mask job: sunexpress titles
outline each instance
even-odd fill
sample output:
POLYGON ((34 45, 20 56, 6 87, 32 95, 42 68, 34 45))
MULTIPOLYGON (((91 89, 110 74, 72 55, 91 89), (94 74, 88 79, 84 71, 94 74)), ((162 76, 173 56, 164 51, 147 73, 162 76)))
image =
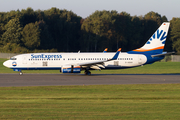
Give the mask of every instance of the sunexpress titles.
POLYGON ((57 58, 62 58, 62 55, 47 55, 43 54, 37 55, 31 54, 31 59, 38 58, 45 59, 49 59, 54 58, 52 59, 57 58))

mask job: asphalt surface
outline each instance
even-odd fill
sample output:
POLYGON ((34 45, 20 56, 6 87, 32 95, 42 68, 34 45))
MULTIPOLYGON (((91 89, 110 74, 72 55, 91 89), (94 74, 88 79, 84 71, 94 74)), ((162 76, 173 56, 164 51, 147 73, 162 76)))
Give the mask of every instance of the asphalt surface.
POLYGON ((71 85, 101 85, 120 84, 163 84, 180 83, 180 75, 154 75, 156 74, 147 75, 141 74, 137 75, 131 74, 133 75, 121 74, 117 74, 113 75, 109 74, 94 74, 90 76, 86 76, 81 74, 24 74, 20 76, 21 75, 15 74, 0 74, 0 87, 21 86, 52 86, 71 85))

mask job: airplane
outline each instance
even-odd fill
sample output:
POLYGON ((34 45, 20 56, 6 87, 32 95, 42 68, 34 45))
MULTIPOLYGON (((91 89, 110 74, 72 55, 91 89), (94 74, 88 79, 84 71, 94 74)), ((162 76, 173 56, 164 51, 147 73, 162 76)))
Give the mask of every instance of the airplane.
POLYGON ((14 70, 15 71, 19 71, 21 76, 23 74, 21 70, 60 70, 60 72, 65 73, 80 73, 84 70, 85 75, 91 75, 90 69, 91 70, 112 69, 119 69, 130 68, 140 66, 147 64, 150 64, 163 59, 167 54, 171 54, 174 52, 163 52, 164 47, 168 32, 170 23, 168 22, 164 22, 156 31, 150 38, 142 47, 131 51, 125 52, 121 52, 121 48, 120 50, 119 48, 117 52, 106 52, 108 50, 104 50, 105 52, 93 52, 89 53, 89 52, 84 53, 80 52, 76 53, 33 53, 23 54, 17 55, 11 58, 11 59, 4 62, 3 65, 14 70))

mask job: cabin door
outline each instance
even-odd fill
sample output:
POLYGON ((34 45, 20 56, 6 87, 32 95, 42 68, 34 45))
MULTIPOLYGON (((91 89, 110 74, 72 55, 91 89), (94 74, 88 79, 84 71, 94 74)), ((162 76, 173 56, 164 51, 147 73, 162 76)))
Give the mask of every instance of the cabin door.
POLYGON ((138 63, 141 64, 142 64, 142 57, 140 56, 138 56, 138 63))
POLYGON ((26 56, 23 56, 23 64, 27 64, 27 60, 26 56))

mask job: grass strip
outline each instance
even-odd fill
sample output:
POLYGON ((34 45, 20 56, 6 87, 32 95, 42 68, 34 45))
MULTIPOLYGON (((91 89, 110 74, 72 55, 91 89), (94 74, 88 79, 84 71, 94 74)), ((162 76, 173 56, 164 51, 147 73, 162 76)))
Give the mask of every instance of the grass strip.
POLYGON ((52 86, 30 87, 0 87, 0 119, 64 119, 81 119, 91 120, 122 119, 145 120, 160 119, 171 119, 175 120, 180 118, 180 113, 179 115, 180 107, 180 84, 155 84, 151 85, 103 85, 81 86, 52 86))

